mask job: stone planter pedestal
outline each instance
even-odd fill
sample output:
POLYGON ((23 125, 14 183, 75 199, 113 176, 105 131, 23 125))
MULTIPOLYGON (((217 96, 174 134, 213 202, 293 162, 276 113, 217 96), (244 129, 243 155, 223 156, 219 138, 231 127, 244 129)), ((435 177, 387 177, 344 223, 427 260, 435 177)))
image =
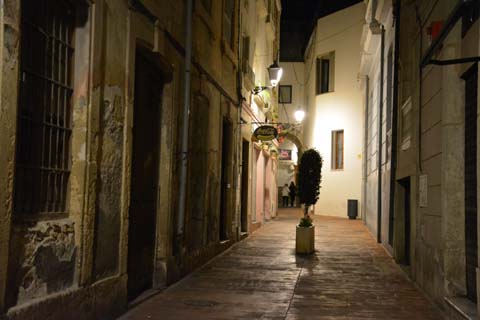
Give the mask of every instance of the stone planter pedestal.
POLYGON ((297 224, 296 229, 296 253, 301 254, 310 254, 314 252, 315 248, 314 243, 315 239, 314 234, 315 236, 315 228, 314 226, 308 227, 299 227, 297 224))

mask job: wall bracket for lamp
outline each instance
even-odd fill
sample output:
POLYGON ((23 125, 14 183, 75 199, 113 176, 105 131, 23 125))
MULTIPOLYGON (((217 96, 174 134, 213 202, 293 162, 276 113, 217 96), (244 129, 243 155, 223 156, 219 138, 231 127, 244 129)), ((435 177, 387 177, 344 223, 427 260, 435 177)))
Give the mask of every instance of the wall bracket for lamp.
POLYGON ((258 95, 263 91, 268 89, 272 89, 274 87, 270 86, 257 86, 251 90, 252 94, 257 95, 258 95))

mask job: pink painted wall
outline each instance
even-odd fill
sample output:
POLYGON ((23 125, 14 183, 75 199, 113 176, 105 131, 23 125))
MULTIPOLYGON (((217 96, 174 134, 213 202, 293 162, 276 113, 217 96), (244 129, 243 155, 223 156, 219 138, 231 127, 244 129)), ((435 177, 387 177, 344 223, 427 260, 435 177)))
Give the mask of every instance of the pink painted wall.
POLYGON ((271 211, 272 188, 273 186, 271 185, 272 177, 272 162, 271 158, 267 157, 265 159, 265 199, 264 203, 265 217, 266 220, 270 220, 272 216, 271 211))
POLYGON ((256 162, 256 191, 255 189, 256 195, 256 222, 263 222, 264 202, 264 185, 265 163, 265 158, 262 152, 256 149, 255 148, 256 162))
POLYGON ((278 165, 277 161, 272 159, 271 161, 271 165, 272 169, 270 185, 271 187, 271 199, 273 206, 273 211, 271 212, 271 216, 273 217, 277 216, 278 206, 278 192, 277 175, 278 165))

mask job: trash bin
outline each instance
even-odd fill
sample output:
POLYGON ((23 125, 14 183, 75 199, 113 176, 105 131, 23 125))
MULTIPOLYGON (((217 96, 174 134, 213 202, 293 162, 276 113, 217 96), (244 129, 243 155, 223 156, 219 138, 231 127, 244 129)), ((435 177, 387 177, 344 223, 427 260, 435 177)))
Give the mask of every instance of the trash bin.
POLYGON ((349 219, 356 219, 356 218, 358 215, 358 200, 350 199, 348 199, 348 215, 349 219))

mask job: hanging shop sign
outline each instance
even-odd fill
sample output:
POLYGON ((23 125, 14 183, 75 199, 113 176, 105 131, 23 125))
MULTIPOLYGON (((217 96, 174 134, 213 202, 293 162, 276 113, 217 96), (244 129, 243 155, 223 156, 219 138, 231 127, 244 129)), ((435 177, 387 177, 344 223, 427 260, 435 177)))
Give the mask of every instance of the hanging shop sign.
POLYGON ((254 132, 252 137, 252 141, 270 141, 276 139, 278 136, 278 132, 276 128, 272 126, 268 125, 264 125, 257 128, 254 132))
POLYGON ((292 150, 286 149, 279 149, 279 160, 292 160, 292 150))

